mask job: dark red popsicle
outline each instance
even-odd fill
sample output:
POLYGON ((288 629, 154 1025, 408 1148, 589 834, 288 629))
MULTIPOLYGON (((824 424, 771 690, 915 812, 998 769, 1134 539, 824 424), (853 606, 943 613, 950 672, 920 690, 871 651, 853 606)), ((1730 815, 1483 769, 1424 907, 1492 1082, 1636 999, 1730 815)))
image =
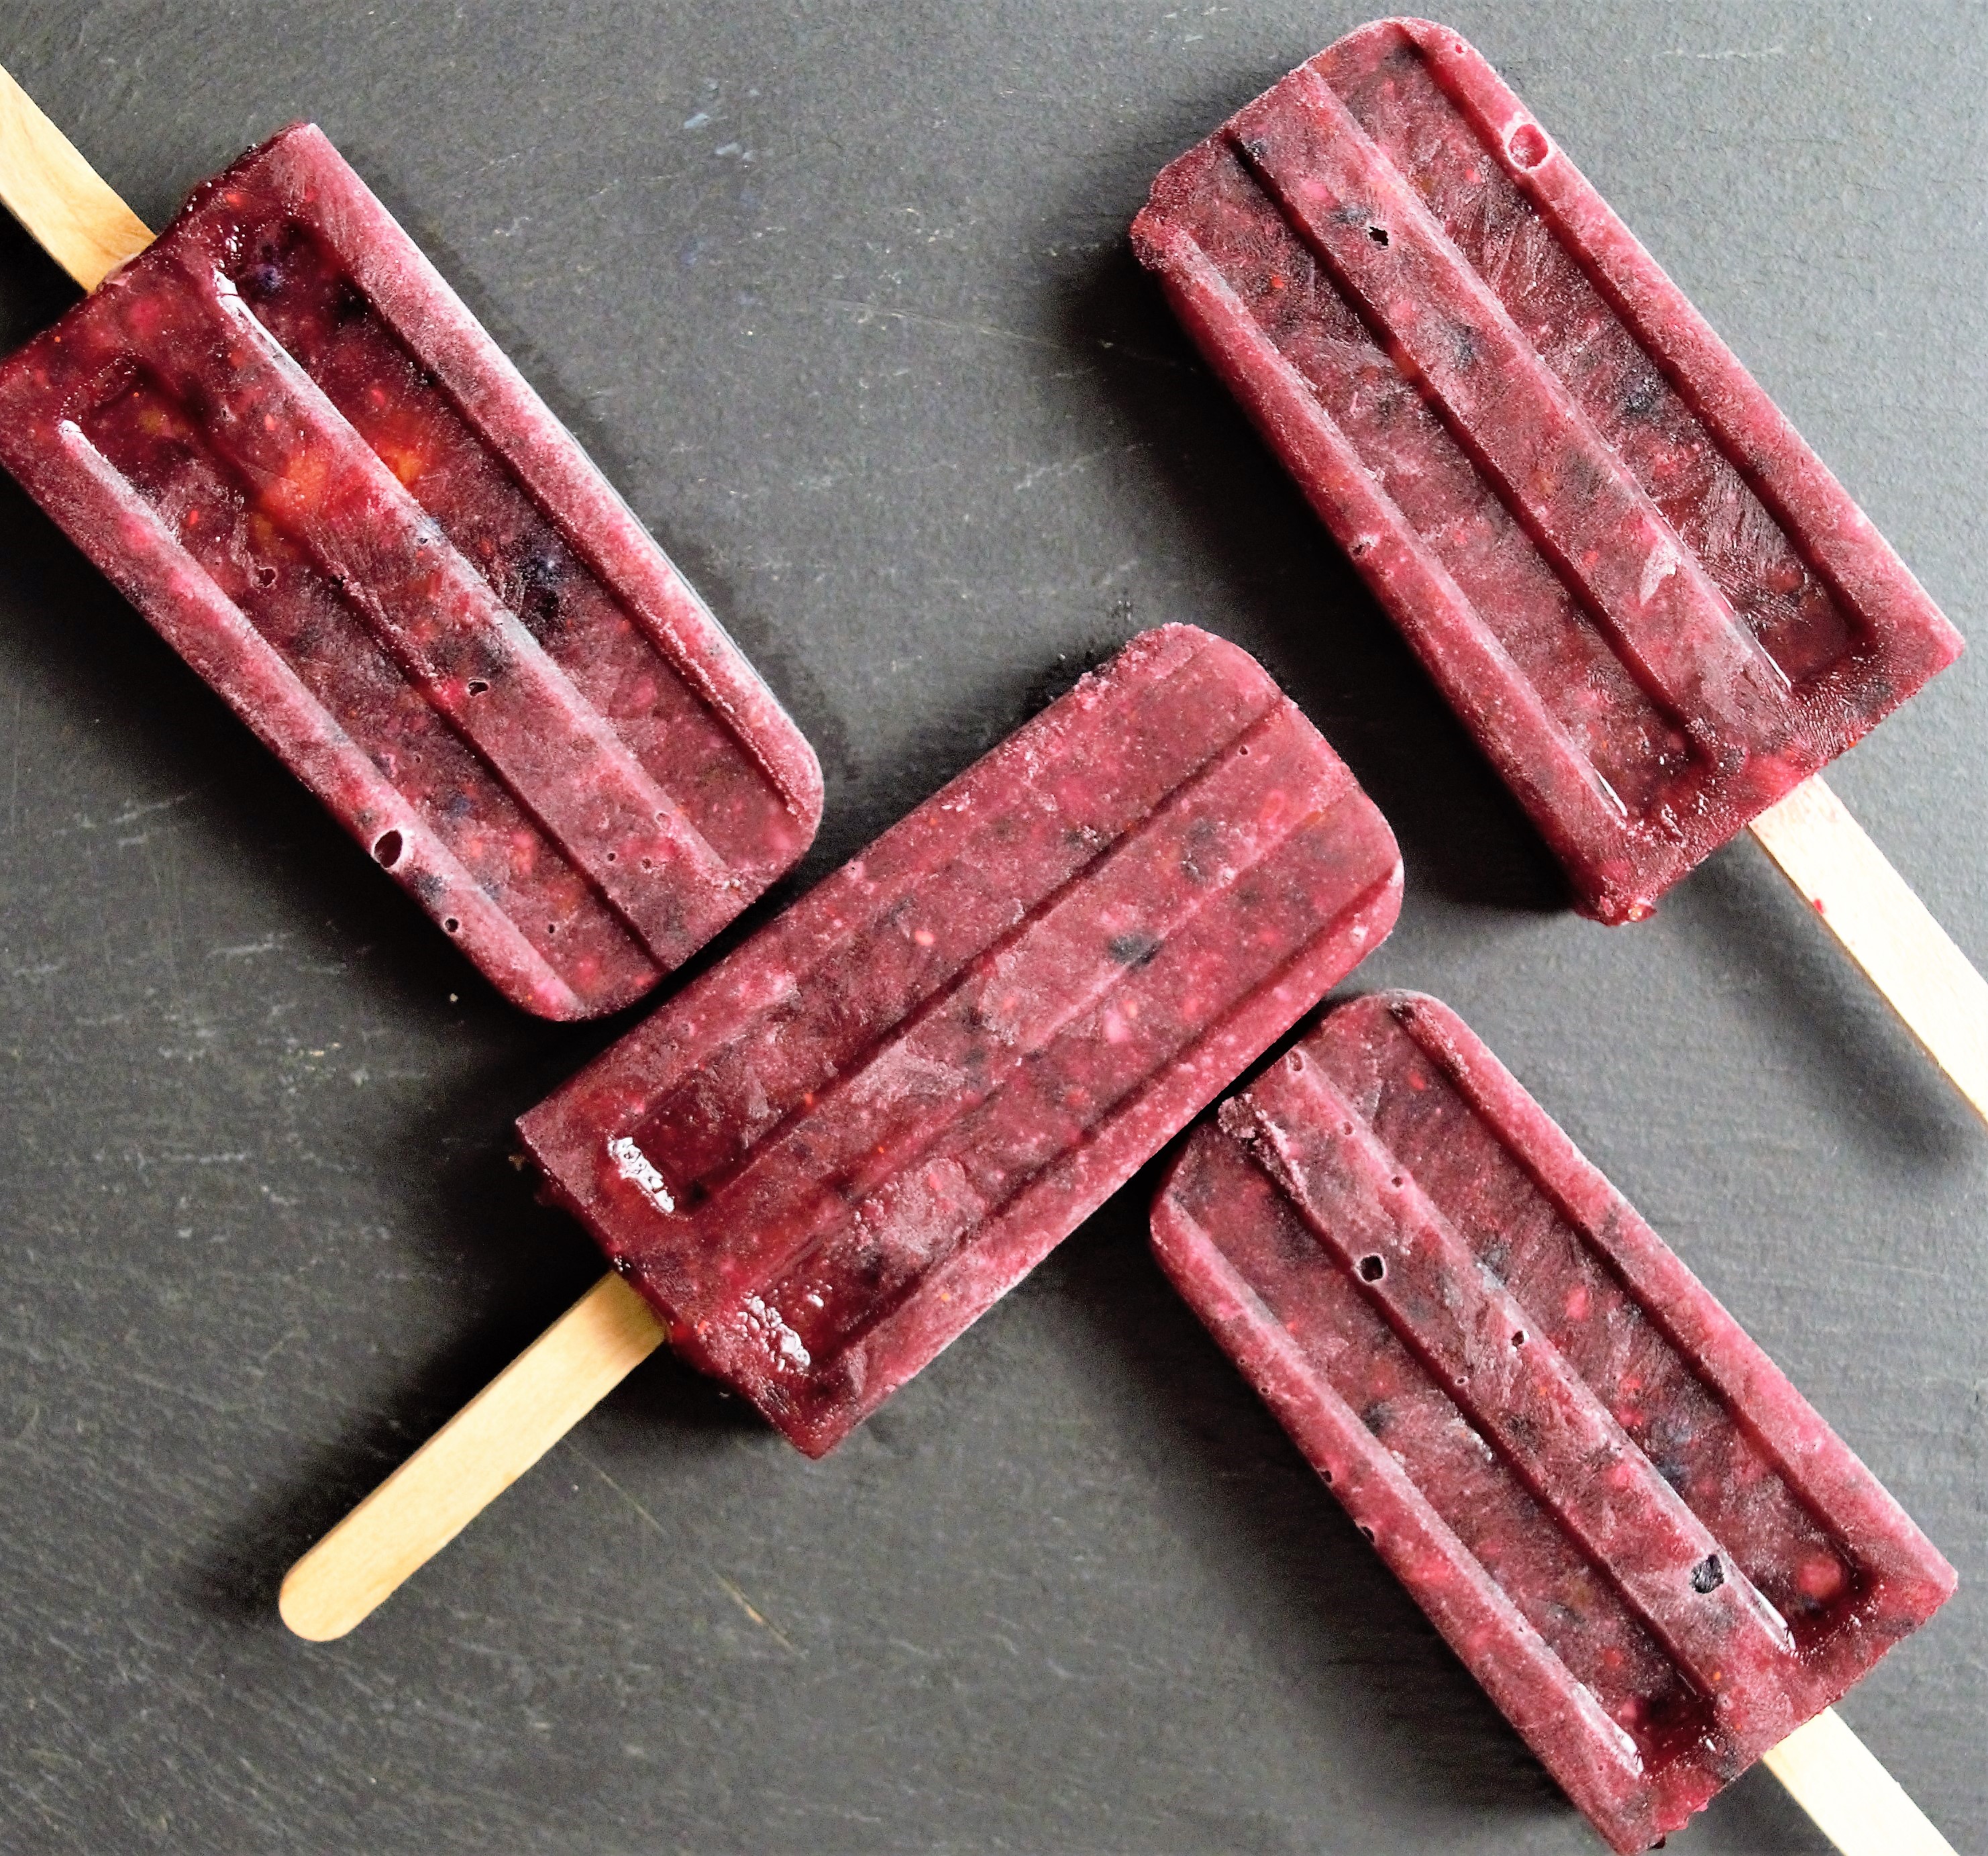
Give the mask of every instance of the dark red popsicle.
POLYGON ((1422 995, 1390 992, 1343 1005, 1192 1137, 1154 1207, 1153 1243, 1167 1272, 1422 1608, 1577 1805, 1618 1851, 1646 1848, 1844 1691, 1955 1590, 1953 1570, 1773 1364, 1452 1011, 1422 995))
POLYGON ((1246 653, 1191 627, 1148 632, 922 806, 520 1122, 523 1139, 554 1188, 665 1320, 674 1346, 752 1398, 802 1450, 823 1453, 1029 1270, 1386 935, 1400 905, 1400 860, 1385 822, 1319 734, 1246 653))
POLYGON ((1872 526, 1692 307, 1484 59, 1453 32, 1421 20, 1392 19, 1359 29, 1298 69, 1162 172, 1132 230, 1135 247, 1204 353, 1253 418, 1567 868, 1583 911, 1611 923, 1645 915, 1668 885, 1855 741, 1958 654, 1962 643, 1872 526))
POLYGON ((0 459, 116 584, 515 1002, 551 1017, 590 1016, 628 1003, 701 945, 799 858, 819 822, 820 774, 805 739, 632 513, 319 130, 290 127, 199 188, 163 235, 0 368, 0 459))

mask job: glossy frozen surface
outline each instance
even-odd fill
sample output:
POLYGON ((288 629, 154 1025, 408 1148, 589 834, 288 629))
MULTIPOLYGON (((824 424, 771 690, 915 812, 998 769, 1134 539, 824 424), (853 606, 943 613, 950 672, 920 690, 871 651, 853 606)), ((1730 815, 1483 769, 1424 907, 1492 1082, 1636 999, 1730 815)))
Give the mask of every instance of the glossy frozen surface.
POLYGON ((1386 823, 1329 747, 1247 654, 1202 632, 1177 625, 1144 634, 883 837, 519 1124, 551 1183, 666 1317, 678 1349, 747 1395, 804 1451, 822 1453, 1004 1293, 1385 935, 1400 904, 1399 858, 1386 823))
POLYGON ((1567 866, 1584 910, 1610 922, 1636 918, 1701 858, 1853 742, 1959 653, 1960 641, 1888 547, 1709 327, 1484 60, 1453 32, 1418 20, 1387 20, 1351 33, 1285 79, 1160 174, 1134 242, 1213 366, 1236 393, 1567 866))
POLYGON ((1194 1136, 1155 1207, 1153 1239, 1163 1266, 1420 1604, 1573 1798, 1618 1850, 1639 1850, 1679 1826, 1723 1784, 1844 1691, 1954 1590, 1953 1571, 1793 1387, 1452 1012, 1423 995, 1389 992, 1344 1005, 1194 1136))
POLYGON ((286 130, 201 188, 153 246, 0 368, 0 458, 100 567, 516 1002, 553 1017, 589 1016, 628 1003, 724 925, 806 849, 820 811, 820 777, 806 742, 629 511, 320 130, 303 125, 286 130))

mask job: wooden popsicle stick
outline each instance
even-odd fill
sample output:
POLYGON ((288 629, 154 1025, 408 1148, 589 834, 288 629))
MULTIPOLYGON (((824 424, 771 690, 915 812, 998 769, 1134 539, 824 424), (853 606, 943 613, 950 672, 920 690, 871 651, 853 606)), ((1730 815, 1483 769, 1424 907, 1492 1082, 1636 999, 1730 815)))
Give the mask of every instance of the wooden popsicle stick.
POLYGON ((67 140, 4 68, 0 68, 0 200, 48 253, 87 292, 151 242, 153 234, 67 140))
POLYGON ((1988 984, 1973 966, 1819 776, 1810 779, 1756 819, 1749 829, 1926 1052, 1980 1117, 1988 1121, 1988 984))
POLYGON ((1956 1856, 1950 1844, 1832 1708, 1815 1716, 1763 1756, 1763 1763, 1844 1856, 1956 1856))
POLYGON ((667 1337, 664 1327, 640 1294, 610 1272, 296 1564, 282 1583, 278 1605, 283 1621, 300 1638, 324 1641, 348 1632, 512 1483, 667 1337))

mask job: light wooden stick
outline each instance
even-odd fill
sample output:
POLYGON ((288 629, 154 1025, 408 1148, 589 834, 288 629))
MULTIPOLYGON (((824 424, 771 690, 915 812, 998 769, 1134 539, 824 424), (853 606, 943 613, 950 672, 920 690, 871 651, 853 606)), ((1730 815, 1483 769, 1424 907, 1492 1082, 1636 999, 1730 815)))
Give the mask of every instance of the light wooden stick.
POLYGON ((1752 822, 1752 833, 1976 1114, 1988 1120, 1988 985, 1819 776, 1811 778, 1752 822))
POLYGON ((103 181, 7 72, 0 67, 0 201, 57 262, 86 291, 94 289, 106 275, 151 242, 153 234, 103 181))
POLYGON ((293 1632, 311 1641, 327 1641, 348 1632, 530 1467, 666 1338, 664 1328, 645 1301, 617 1274, 608 1274, 296 1563, 283 1582, 279 1602, 282 1618, 293 1632))
POLYGON ((1813 1718, 1764 1756, 1763 1762, 1844 1856, 1956 1856, 1952 1847, 1832 1708, 1813 1718))

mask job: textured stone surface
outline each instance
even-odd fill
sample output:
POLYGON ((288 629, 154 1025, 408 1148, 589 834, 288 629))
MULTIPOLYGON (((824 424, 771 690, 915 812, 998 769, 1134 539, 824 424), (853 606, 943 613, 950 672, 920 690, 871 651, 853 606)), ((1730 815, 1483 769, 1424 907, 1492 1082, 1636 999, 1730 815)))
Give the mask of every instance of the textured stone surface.
MULTIPOLYGON (((282 1566, 597 1273, 598 1253, 507 1165, 508 1126, 617 1029, 546 1026, 506 1008, 116 595, 11 488, 0 493, 0 1126, 7 1131, 0 1310, 0 1842, 11 1849, 733 1850, 1592 1851, 1594 1839, 1150 1263, 1140 1181, 831 1458, 810 1466, 737 1401, 659 1360, 352 1638, 316 1650, 286 1637, 272 1607, 282 1566)), ((1422 986, 1453 1005, 1759 1340, 1957 1567, 1960 1593, 1844 1710, 1963 1851, 1983 1848, 1988 1654, 1988 1141, 1750 845, 1720 852, 1632 931, 1576 919, 1554 864, 1133 261, 1125 230, 1160 165, 1364 14, 1350 5, 482 8, 51 3, 0 19, 0 57, 154 223, 238 150, 299 116, 319 120, 635 506, 821 750, 829 809, 803 868, 718 942, 712 958, 1007 732, 1056 669, 1170 618, 1230 635, 1280 677, 1390 817, 1408 864, 1403 918, 1360 982, 1422 986)), ((1988 958, 1986 559, 1976 509, 1988 457, 1988 256, 1980 211, 1988 24, 1969 6, 1465 5, 1450 10, 1791 418, 1976 648, 1836 765, 1831 783, 1976 961, 1988 958)), ((1820 1851, 1770 1778, 1750 1773, 1672 1844, 1679 1851, 1820 1851)), ((0 224, 0 340, 24 340, 72 294, 15 230, 0 224)))

